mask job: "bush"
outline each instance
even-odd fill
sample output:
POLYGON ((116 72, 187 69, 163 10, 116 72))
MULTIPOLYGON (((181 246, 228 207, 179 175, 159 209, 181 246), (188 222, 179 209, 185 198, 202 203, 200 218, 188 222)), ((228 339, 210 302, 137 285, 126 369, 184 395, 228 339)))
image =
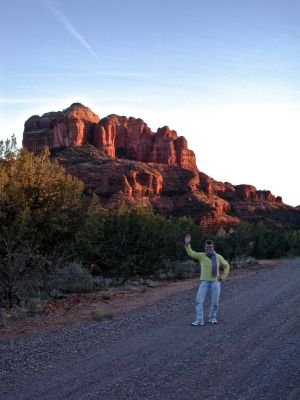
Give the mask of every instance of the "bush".
POLYGON ((45 258, 36 253, 25 243, 23 244, 23 248, 12 239, 10 242, 5 242, 1 252, 1 240, 0 243, 0 307, 11 308, 15 305, 23 304, 27 299, 40 296, 43 290, 44 284, 47 274, 49 268, 49 264, 45 258))
POLYGON ((93 278, 89 271, 85 268, 78 262, 72 262, 68 264, 63 268, 60 268, 52 275, 50 283, 51 293, 73 293, 88 292, 92 290, 94 285, 93 278))
POLYGON ((25 318, 27 314, 27 310, 25 307, 17 306, 16 306, 11 309, 10 314, 8 314, 9 319, 10 319, 13 321, 17 321, 21 320, 25 318))
POLYGON ((257 265, 258 263, 258 261, 254 258, 250 256, 239 256, 241 257, 236 257, 230 262, 231 267, 241 268, 241 267, 257 265))
POLYGON ((196 273, 199 273, 199 264, 191 260, 186 260, 188 261, 177 261, 173 262, 167 261, 165 262, 163 267, 159 269, 158 273, 157 274, 157 278, 162 279, 173 279, 190 278, 194 277, 196 273))

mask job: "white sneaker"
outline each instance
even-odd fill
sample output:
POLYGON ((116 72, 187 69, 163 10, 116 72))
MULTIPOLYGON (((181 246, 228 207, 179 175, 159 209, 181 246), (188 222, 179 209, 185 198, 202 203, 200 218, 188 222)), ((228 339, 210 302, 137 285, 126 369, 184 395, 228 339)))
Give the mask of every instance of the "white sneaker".
POLYGON ((209 318, 209 323, 216 324, 218 322, 216 318, 211 318, 210 320, 209 318))
POLYGON ((191 325, 193 326, 197 326, 202 325, 200 326, 204 325, 204 322, 200 321, 196 321, 196 320, 192 322, 191 325))

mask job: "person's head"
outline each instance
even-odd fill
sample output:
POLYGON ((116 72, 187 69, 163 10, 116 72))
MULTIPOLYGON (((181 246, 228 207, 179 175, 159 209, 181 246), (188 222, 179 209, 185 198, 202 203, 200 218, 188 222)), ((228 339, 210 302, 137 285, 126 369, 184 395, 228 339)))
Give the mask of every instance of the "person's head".
POLYGON ((209 254, 214 252, 214 242, 211 240, 207 240, 205 243, 205 252, 209 253, 209 254))

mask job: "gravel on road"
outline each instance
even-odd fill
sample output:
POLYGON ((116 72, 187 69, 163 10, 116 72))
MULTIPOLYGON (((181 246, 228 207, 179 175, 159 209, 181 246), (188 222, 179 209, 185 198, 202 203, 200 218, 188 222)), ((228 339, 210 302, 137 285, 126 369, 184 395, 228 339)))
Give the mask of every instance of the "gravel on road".
MULTIPOLYGON (((112 320, 98 322, 94 321, 64 328, 60 330, 13 338, 0 343, 0 398, 4 400, 80 400, 145 399, 258 400, 300 400, 300 259, 290 259, 275 267, 259 270, 254 274, 223 282, 222 285, 218 323, 194 327, 190 324, 194 317, 194 302, 197 288, 178 293, 158 303, 116 317, 112 320)), ((207 297, 206 314, 210 303, 207 297)))

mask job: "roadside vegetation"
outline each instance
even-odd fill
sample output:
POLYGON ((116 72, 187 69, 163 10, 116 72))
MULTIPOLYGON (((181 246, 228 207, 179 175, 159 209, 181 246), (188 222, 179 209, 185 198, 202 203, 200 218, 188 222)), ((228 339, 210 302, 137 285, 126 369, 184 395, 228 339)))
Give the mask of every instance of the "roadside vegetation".
POLYGON ((110 211, 102 207, 97 197, 85 197, 83 183, 77 179, 66 174, 63 168, 51 160, 48 149, 38 155, 34 155, 23 149, 18 151, 14 137, 4 142, 0 142, 0 309, 22 309, 34 314, 43 308, 43 304, 50 300, 65 296, 69 293, 84 292, 95 290, 105 290, 108 278, 120 282, 137 277, 144 277, 168 279, 176 277, 190 276, 194 271, 186 255, 183 245, 184 236, 188 231, 192 236, 192 247, 199 250, 208 236, 215 241, 217 250, 229 260, 237 263, 244 258, 274 258, 300 255, 300 231, 275 231, 260 223, 254 224, 242 223, 230 232, 221 231, 216 235, 208 234, 204 229, 196 225, 188 218, 164 218, 143 207, 128 208, 123 204, 118 210, 110 211))

